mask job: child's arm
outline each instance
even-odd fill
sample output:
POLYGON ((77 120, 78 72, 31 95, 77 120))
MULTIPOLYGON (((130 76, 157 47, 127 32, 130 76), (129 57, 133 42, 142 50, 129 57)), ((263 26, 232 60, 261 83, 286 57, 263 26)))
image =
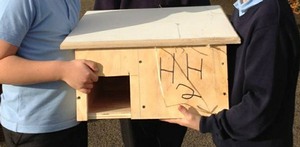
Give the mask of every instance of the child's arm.
POLYGON ((96 63, 90 61, 84 60, 62 61, 35 61, 22 58, 16 55, 18 48, 5 41, 0 40, 0 70, 1 68, 0 77, 0 83, 4 84, 23 85, 63 80, 72 87, 85 93, 88 93, 93 86, 93 82, 97 82, 98 78, 97 74, 98 70, 96 63))

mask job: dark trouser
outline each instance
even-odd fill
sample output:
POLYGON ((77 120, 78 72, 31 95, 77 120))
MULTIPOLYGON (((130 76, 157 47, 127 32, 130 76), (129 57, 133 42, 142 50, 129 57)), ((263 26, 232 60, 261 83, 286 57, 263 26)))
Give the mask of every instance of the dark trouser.
POLYGON ((161 120, 135 120, 121 119, 120 122, 121 126, 122 138, 125 145, 125 147, 180 147, 184 138, 187 128, 179 125, 160 121, 161 120))
POLYGON ((3 131, 7 147, 87 147, 87 122, 83 122, 78 125, 74 127, 64 130, 55 132, 38 134, 30 134, 11 132, 13 131, 8 130, 3 127, 3 131))

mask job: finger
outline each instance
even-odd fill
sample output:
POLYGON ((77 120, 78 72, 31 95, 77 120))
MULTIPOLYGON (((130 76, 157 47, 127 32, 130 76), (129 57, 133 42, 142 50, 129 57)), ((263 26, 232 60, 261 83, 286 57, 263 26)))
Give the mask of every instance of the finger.
POLYGON ((84 60, 84 63, 94 72, 98 72, 99 71, 99 67, 98 69, 97 63, 94 62, 89 60, 84 60))
POLYGON ((92 72, 91 77, 92 82, 97 82, 98 80, 98 75, 94 73, 93 74, 92 72))
POLYGON ((83 88, 78 90, 83 93, 88 94, 91 92, 91 89, 85 89, 83 88))
POLYGON ((98 68, 96 63, 92 61, 88 60, 84 60, 84 64, 88 66, 87 67, 91 70, 92 70, 92 72, 90 76, 90 77, 92 81, 93 82, 97 82, 98 80, 98 74, 97 74, 99 69, 98 68))
POLYGON ((83 84, 85 85, 81 88, 87 89, 91 89, 95 86, 94 85, 93 83, 86 83, 88 84, 83 84))
POLYGON ((188 109, 183 106, 181 104, 178 108, 178 109, 184 116, 188 116, 189 114, 188 110, 186 110, 188 109))
POLYGON ((181 120, 182 119, 162 119, 160 120, 165 122, 178 124, 181 120))

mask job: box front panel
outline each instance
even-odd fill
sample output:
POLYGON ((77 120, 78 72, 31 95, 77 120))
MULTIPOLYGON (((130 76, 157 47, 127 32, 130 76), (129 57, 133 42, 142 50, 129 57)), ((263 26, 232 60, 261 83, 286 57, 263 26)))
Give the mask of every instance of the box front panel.
POLYGON ((226 50, 226 46, 201 46, 199 47, 159 48, 139 50, 139 58, 140 62, 139 67, 139 82, 140 88, 139 93, 140 95, 139 100, 133 100, 139 102, 139 106, 140 112, 132 112, 132 118, 143 118, 147 119, 156 118, 176 118, 181 117, 177 109, 178 105, 181 104, 187 107, 192 108, 202 115, 210 115, 228 107, 227 69, 226 50))

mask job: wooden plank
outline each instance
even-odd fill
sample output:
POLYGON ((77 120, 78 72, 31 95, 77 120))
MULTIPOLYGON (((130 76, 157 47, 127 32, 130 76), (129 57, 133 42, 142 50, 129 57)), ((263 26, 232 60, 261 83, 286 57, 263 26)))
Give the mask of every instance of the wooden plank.
POLYGON ((120 118, 129 118, 131 117, 130 106, 130 89, 129 76, 118 76, 116 77, 100 77, 98 82, 94 84, 94 87, 92 91, 89 95, 89 100, 91 100, 88 107, 88 115, 89 119, 99 119, 120 118))
POLYGON ((133 75, 137 75, 138 67, 138 54, 137 50, 130 49, 110 50, 96 50, 86 49, 84 50, 77 50, 75 51, 76 57, 76 59, 85 59, 94 61, 98 63, 99 69, 100 70, 98 74, 100 76, 117 76, 128 75, 126 76, 133 75))
POLYGON ((215 97, 218 99, 212 99, 209 101, 211 106, 213 105, 211 104, 218 104, 218 107, 210 109, 215 109, 214 113, 218 112, 224 109, 228 109, 229 107, 228 94, 228 73, 227 68, 228 70, 227 59, 227 49, 225 45, 224 46, 218 45, 220 46, 215 46, 211 45, 213 46, 209 46, 211 50, 212 48, 213 53, 212 57, 214 60, 214 70, 215 80, 213 86, 214 84, 214 88, 217 91, 215 97))
POLYGON ((138 50, 141 52, 139 57, 142 62, 139 67, 140 87, 140 98, 141 104, 142 106, 140 119, 166 118, 170 118, 179 117, 181 113, 178 113, 177 108, 174 104, 173 106, 168 105, 164 98, 166 97, 165 95, 165 91, 162 86, 164 85, 162 83, 166 82, 166 80, 161 80, 160 77, 160 63, 159 52, 163 50, 159 49, 149 50, 138 50))
MULTIPOLYGON (((121 50, 109 50, 108 52, 99 50, 81 50, 77 51, 76 57, 86 59, 93 60, 102 64, 104 68, 100 78, 96 84, 92 93, 88 95, 88 105, 88 111, 85 106, 82 102, 78 103, 78 107, 82 107, 78 111, 87 111, 89 119, 100 119, 123 118, 141 119, 174 118, 182 117, 177 110, 178 104, 183 104, 187 107, 192 108, 202 115, 207 116, 228 108, 228 94, 226 46, 218 45, 220 46, 179 47, 173 48, 149 48, 134 50, 127 50, 124 52, 121 50), (117 86, 103 81, 102 76, 116 76, 116 78, 124 76, 128 76, 128 83, 117 79, 112 83, 117 83, 117 86), (120 72, 124 62, 127 72, 120 72), (119 86, 127 84, 128 88, 118 88, 119 86), (129 60, 127 52, 133 55, 129 60), (104 85, 99 88, 99 83, 104 85), (111 57, 110 60, 104 56, 111 57), (110 70, 104 70, 106 67, 110 70), (134 74, 127 74, 125 73, 136 73, 134 74), (130 93, 125 96, 126 92, 130 93)), ((82 112, 80 112, 80 118, 82 118, 82 112)), ((84 115, 83 121, 86 117, 84 115)))
POLYGON ((142 107, 140 99, 140 78, 137 74, 136 76, 130 76, 130 95, 131 116, 132 119, 137 119, 141 118, 141 111, 142 107))
POLYGON ((88 119, 88 99, 86 94, 79 92, 81 91, 76 91, 77 98, 76 103, 77 117, 77 121, 87 121, 88 119))
MULTIPOLYGON (((104 97, 98 98, 100 97, 95 97, 93 102, 90 106, 89 104, 88 117, 90 119, 103 119, 122 118, 131 118, 130 99, 125 98, 120 95, 117 97, 104 97)), ((120 93, 120 91, 117 92, 120 93)))
POLYGON ((227 18, 225 14, 220 6, 214 5, 215 6, 184 7, 153 9, 137 9, 94 11, 88 11, 82 18, 77 26, 65 40, 61 45, 61 49, 86 49, 129 48, 161 47, 180 46, 189 46, 213 44, 227 44, 240 43, 240 40, 227 18))
POLYGON ((139 50, 139 57, 142 62, 139 67, 140 95, 140 119, 163 118, 177 118, 181 116, 177 110, 178 104, 183 104, 188 107, 191 107, 196 110, 202 115, 208 116, 221 110, 228 108, 228 95, 224 94, 228 92, 227 77, 226 46, 217 46, 213 48, 209 46, 202 46, 200 47, 172 48, 159 48, 152 50, 139 50))

